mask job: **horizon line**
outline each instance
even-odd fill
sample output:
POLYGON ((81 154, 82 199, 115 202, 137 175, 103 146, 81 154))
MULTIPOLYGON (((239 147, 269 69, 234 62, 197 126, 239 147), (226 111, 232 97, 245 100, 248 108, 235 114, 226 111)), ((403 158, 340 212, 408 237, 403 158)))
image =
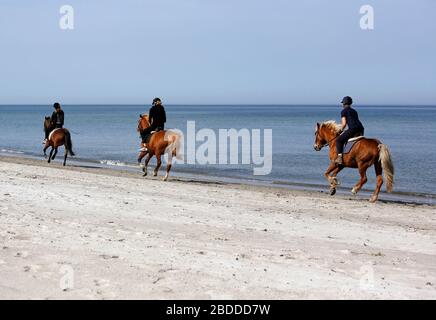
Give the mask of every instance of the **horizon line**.
MULTIPOLYGON (((230 103, 219 104, 209 103, 211 104, 203 103, 197 103, 193 104, 185 103, 178 103, 174 104, 163 104, 169 106, 322 106, 333 106, 342 105, 339 103, 323 104, 319 104, 313 103, 309 104, 305 103, 306 104, 291 103, 287 104, 283 103, 271 104, 266 104, 258 103, 256 104, 244 103, 228 104, 230 103)), ((68 103, 62 104, 60 105, 69 106, 151 106, 151 104, 146 104, 134 103, 130 104, 110 103, 68 103)), ((353 103, 353 105, 366 106, 377 106, 410 107, 436 107, 436 104, 390 104, 363 104, 353 103)), ((16 103, 10 104, 0 103, 0 106, 52 106, 52 103, 44 104, 16 103)))

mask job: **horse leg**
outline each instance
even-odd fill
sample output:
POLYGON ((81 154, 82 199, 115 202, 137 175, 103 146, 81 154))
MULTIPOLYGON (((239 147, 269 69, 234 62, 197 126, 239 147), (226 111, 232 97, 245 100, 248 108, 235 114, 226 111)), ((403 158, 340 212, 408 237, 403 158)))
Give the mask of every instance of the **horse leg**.
POLYGON ((338 166, 333 162, 331 162, 324 175, 330 184, 330 195, 334 195, 336 193, 336 189, 337 181, 336 177, 331 177, 330 174, 332 172, 337 169, 338 169, 338 166))
POLYGON ((375 189, 373 194, 370 199, 370 203, 371 201, 373 203, 377 201, 379 193, 381 189, 383 182, 382 171, 382 167, 380 162, 378 161, 376 161, 374 165, 375 166, 376 180, 377 178, 376 185, 376 189, 375 189))
POLYGON ((66 162, 68 154, 68 150, 66 146, 65 147, 65 153, 64 157, 63 166, 67 165, 66 164, 66 162))
POLYGON ((52 147, 52 148, 49 155, 48 159, 48 163, 52 162, 51 161, 52 156, 54 151, 54 147, 52 147))
POLYGON ((138 165, 143 168, 142 163, 142 159, 148 154, 145 152, 140 152, 138 155, 137 162, 138 160, 138 165))
POLYGON ((159 170, 162 163, 161 158, 161 154, 156 154, 157 162, 157 163, 156 167, 153 173, 153 176, 157 176, 159 170))
POLYGON ((57 154, 58 150, 57 146, 55 149, 54 147, 54 153, 52 157, 52 160, 54 160, 57 154))
POLYGON ((44 156, 46 159, 47 157, 46 150, 48 149, 50 145, 47 143, 46 144, 43 150, 44 156))
POLYGON ((360 176, 361 177, 358 183, 352 188, 351 192, 355 195, 360 191, 362 187, 367 181, 367 179, 366 172, 369 166, 365 164, 364 165, 360 164, 359 164, 358 168, 360 176))
POLYGON ((143 176, 147 176, 148 164, 150 160, 152 157, 152 155, 148 153, 147 156, 147 157, 144 164, 143 171, 144 172, 143 176))
POLYGON ((333 171, 333 172, 331 176, 332 183, 331 181, 330 195, 334 195, 336 192, 336 186, 340 184, 336 177, 341 170, 345 167, 341 166, 337 166, 333 171))
POLYGON ((169 173, 171 169, 172 165, 172 162, 170 158, 171 157, 169 154, 168 158, 168 162, 166 168, 166 174, 164 178, 163 177, 163 181, 167 181, 168 179, 169 173))

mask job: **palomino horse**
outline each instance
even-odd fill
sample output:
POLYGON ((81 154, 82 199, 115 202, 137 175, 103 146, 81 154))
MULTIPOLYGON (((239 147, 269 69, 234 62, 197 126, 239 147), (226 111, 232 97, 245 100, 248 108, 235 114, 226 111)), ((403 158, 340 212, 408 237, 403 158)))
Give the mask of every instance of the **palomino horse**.
MULTIPOLYGON (((51 145, 52 149, 48 158, 48 163, 55 159, 58 151, 59 146, 65 145, 65 153, 64 157, 63 166, 67 165, 66 164, 66 160, 69 153, 72 157, 75 155, 72 149, 72 144, 71 135, 69 131, 66 129, 57 128, 59 129, 55 129, 50 133, 49 138, 45 144, 43 151, 46 158, 46 151, 51 145)), ((44 126, 44 131, 46 132, 51 130, 51 121, 50 117, 45 117, 44 126)))
POLYGON ((356 142, 349 153, 344 154, 343 159, 343 165, 338 165, 334 162, 337 156, 336 147, 336 139, 340 134, 340 126, 333 121, 329 121, 319 124, 318 122, 316 126, 314 149, 319 152, 324 146, 329 145, 330 150, 329 157, 331 161, 330 165, 324 175, 330 183, 330 194, 333 195, 336 193, 336 186, 339 184, 336 176, 344 167, 357 168, 361 177, 359 182, 353 188, 351 192, 356 195, 367 181, 366 171, 370 166, 374 165, 377 178, 376 188, 370 199, 370 203, 377 201, 380 190, 383 183, 382 173, 386 181, 386 188, 388 192, 392 192, 394 179, 394 167, 388 147, 380 142, 380 140, 363 138, 356 142))
MULTIPOLYGON (((142 176, 147 176, 147 170, 150 159, 155 155, 157 160, 157 164, 152 176, 157 176, 160 167, 162 162, 161 158, 163 154, 168 153, 168 160, 166 170, 166 174, 162 181, 167 181, 171 169, 173 156, 179 158, 181 152, 180 145, 181 135, 171 130, 163 130, 158 132, 153 133, 147 145, 148 152, 140 152, 138 156, 138 163, 141 164, 142 159, 147 155, 143 169, 144 175, 142 176)), ((138 124, 137 131, 142 132, 150 126, 148 114, 141 115, 138 124)))

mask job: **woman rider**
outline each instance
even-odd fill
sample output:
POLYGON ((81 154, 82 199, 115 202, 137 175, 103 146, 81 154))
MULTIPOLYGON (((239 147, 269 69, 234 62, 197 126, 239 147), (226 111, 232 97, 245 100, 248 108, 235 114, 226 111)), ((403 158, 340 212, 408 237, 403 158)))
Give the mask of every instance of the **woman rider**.
POLYGON ((43 143, 44 143, 48 140, 49 134, 49 133, 55 129, 59 128, 63 128, 64 122, 64 112, 61 108, 61 105, 57 102, 53 104, 53 108, 55 109, 51 117, 51 126, 50 130, 47 130, 45 134, 45 139, 43 143))
POLYGON ((351 138, 364 134, 364 128, 362 124, 359 119, 357 111, 351 107, 353 101, 351 97, 347 96, 342 99, 343 109, 341 112, 341 130, 343 133, 338 137, 336 141, 337 158, 335 161, 336 164, 341 165, 343 164, 343 148, 345 143, 351 138), (348 126, 347 130, 344 129, 348 126))
POLYGON ((143 145, 139 151, 143 152, 147 152, 146 144, 147 136, 153 131, 159 131, 164 130, 166 119, 166 113, 163 105, 160 98, 155 98, 153 101, 152 106, 149 111, 149 117, 150 127, 141 132, 141 136, 143 145))

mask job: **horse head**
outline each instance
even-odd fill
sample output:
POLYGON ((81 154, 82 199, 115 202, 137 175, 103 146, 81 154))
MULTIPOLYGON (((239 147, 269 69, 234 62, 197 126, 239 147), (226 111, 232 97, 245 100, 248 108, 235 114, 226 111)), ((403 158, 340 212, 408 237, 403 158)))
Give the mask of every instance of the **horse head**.
POLYGON ((317 123, 315 129, 315 137, 314 150, 319 151, 337 137, 340 133, 340 126, 334 121, 328 121, 321 123, 317 123))
POLYGON ((44 123, 44 130, 49 130, 51 126, 51 117, 47 116, 45 116, 44 123))
POLYGON ((140 114, 140 117, 138 121, 137 131, 140 132, 141 132, 150 127, 149 118, 148 114, 140 114))

